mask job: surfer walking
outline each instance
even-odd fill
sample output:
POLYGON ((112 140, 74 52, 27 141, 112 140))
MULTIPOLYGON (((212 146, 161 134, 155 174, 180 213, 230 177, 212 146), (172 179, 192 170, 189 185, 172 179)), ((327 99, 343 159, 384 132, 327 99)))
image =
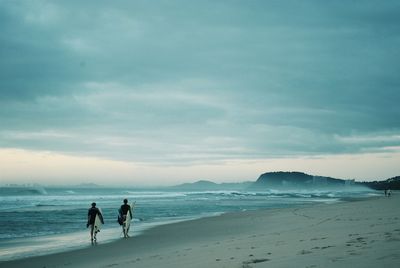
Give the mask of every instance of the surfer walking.
POLYGON ((132 213, 132 209, 130 205, 128 204, 128 200, 126 199, 123 200, 123 205, 121 205, 120 210, 119 210, 122 222, 122 227, 123 233, 125 238, 129 237, 128 232, 129 232, 130 222, 127 221, 127 218, 132 219, 133 214, 132 213), (129 212, 129 216, 128 214, 129 212))
POLYGON ((96 242, 96 237, 98 231, 99 233, 99 228, 95 228, 96 217, 98 216, 98 217, 101 221, 101 223, 104 223, 102 214, 99 208, 96 207, 96 203, 94 201, 91 205, 91 208, 89 208, 88 213, 87 229, 90 225, 90 233, 92 242, 94 239, 96 242))

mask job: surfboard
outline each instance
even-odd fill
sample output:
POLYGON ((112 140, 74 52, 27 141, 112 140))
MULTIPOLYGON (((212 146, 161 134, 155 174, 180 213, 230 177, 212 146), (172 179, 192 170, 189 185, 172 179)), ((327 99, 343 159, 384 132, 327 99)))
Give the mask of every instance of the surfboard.
POLYGON ((97 214, 95 218, 94 227, 94 233, 97 234, 101 230, 103 223, 102 213, 100 209, 100 213, 102 214, 97 214))
POLYGON ((128 212, 126 216, 126 219, 124 223, 124 236, 127 237, 128 235, 128 234, 131 224, 133 217, 133 212, 135 204, 136 203, 134 203, 130 205, 131 207, 132 215, 128 212))
POLYGON ((126 219, 124 223, 124 231, 125 235, 128 235, 129 230, 131 222, 131 216, 129 212, 128 212, 126 216, 126 219))
POLYGON ((118 210, 118 216, 117 220, 120 225, 123 225, 124 224, 123 217, 122 209, 120 207, 118 210))

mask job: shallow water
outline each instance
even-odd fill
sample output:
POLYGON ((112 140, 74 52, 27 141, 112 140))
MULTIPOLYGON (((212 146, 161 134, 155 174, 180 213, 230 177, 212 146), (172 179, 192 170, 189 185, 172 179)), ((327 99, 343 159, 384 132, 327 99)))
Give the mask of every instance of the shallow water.
POLYGON ((110 188, 46 188, 36 187, 14 188, 0 188, 0 261, 28 256, 39 255, 81 247, 90 246, 89 232, 86 228, 87 211, 92 202, 96 202, 98 207, 102 209, 105 222, 103 229, 98 236, 98 243, 104 243, 121 238, 121 229, 117 221, 118 209, 124 198, 128 198, 130 202, 135 202, 133 235, 137 235, 145 229, 156 225, 220 214, 227 212, 299 206, 311 203, 320 203, 339 202, 342 198, 353 197, 368 197, 377 193, 368 190, 362 191, 267 191, 260 192, 250 191, 174 191, 166 189, 147 190, 110 188))

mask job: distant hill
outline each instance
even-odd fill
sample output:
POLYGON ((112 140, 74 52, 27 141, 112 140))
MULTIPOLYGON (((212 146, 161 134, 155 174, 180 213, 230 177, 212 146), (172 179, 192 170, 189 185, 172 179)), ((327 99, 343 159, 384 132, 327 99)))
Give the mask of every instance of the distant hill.
POLYGON ((370 188, 377 190, 383 190, 387 189, 396 190, 400 190, 400 176, 395 176, 397 177, 390 178, 386 180, 382 181, 364 182, 359 183, 359 184, 364 185, 370 188))
POLYGON ((213 182, 204 180, 202 180, 192 183, 186 183, 175 186, 173 186, 173 188, 177 188, 192 189, 192 188, 199 189, 208 189, 217 187, 217 184, 213 182))
POLYGON ((328 177, 320 176, 315 176, 311 175, 301 172, 286 172, 281 171, 277 172, 270 172, 262 174, 257 180, 252 187, 263 188, 279 188, 277 189, 286 188, 332 188, 350 186, 355 184, 354 180, 345 180, 328 177))
POLYGON ((355 182, 355 180, 351 180, 341 179, 323 176, 316 176, 297 171, 291 172, 277 171, 279 172, 268 172, 260 175, 258 179, 254 182, 232 183, 216 183, 206 180, 202 180, 192 183, 186 183, 170 187, 168 189, 191 191, 205 191, 209 190, 213 191, 222 190, 257 190, 280 189, 338 189, 362 187, 366 187, 377 190, 391 189, 394 190, 400 190, 400 176, 391 178, 384 181, 364 182, 355 182))
POLYGON ((78 185, 76 185, 73 187, 80 188, 97 188, 101 187, 100 185, 93 183, 82 183, 78 185))
POLYGON ((253 184, 253 182, 233 183, 215 183, 210 181, 204 180, 199 180, 199 181, 192 183, 186 183, 170 187, 170 188, 180 190, 186 190, 193 191, 202 190, 200 191, 209 190, 243 190, 249 187, 253 184))

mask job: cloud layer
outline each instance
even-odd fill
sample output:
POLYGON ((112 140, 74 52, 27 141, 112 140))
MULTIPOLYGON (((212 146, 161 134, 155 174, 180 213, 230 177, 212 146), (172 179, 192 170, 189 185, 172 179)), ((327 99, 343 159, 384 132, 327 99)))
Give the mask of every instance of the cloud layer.
POLYGON ((95 1, 87 3, 80 1, 0 1, 0 147, 54 152, 127 161, 186 165, 196 163, 203 164, 230 160, 397 151, 400 145, 400 112, 399 105, 400 33, 399 1, 352 1, 344 3, 324 3, 316 1, 159 1, 155 4, 147 1, 95 1))

